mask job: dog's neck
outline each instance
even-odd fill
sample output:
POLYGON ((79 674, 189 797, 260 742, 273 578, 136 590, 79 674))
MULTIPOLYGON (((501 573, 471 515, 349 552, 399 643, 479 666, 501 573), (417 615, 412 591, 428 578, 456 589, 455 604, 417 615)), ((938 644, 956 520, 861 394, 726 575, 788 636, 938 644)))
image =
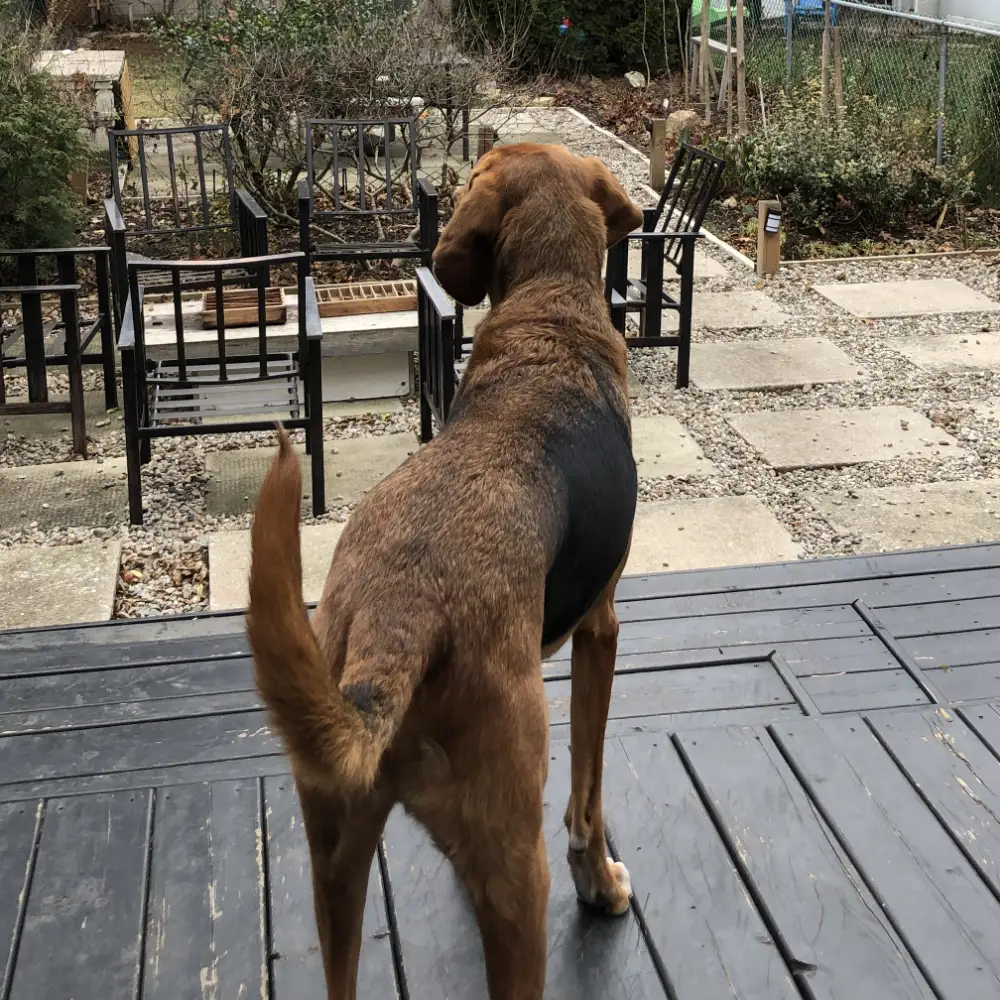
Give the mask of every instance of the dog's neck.
POLYGON ((551 281, 578 286, 581 290, 601 292, 601 271, 606 241, 606 230, 599 210, 593 204, 568 201, 556 204, 531 198, 507 214, 496 246, 490 291, 490 302, 494 307, 510 294, 527 285, 551 281))

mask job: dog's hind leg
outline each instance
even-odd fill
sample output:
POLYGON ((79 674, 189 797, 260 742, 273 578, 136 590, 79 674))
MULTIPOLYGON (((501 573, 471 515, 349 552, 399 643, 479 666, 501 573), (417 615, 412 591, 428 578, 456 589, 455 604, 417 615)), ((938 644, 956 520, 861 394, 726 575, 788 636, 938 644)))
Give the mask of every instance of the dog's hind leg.
POLYGON ((300 784, 299 794, 311 858, 315 914, 323 958, 328 1000, 355 1000, 364 908, 371 865, 391 804, 374 793, 368 798, 351 802, 350 807, 340 796, 300 784))
POLYGON ((482 938, 490 1000, 543 1000, 546 965, 546 917, 550 880, 543 826, 543 799, 547 768, 547 711, 540 673, 519 677, 516 691, 502 704, 492 703, 477 723, 476 732, 449 751, 450 763, 431 787, 423 787, 407 805, 449 859, 468 890, 482 938))
POLYGON ((618 623, 614 608, 614 586, 578 625, 573 635, 571 680, 571 794, 565 818, 569 836, 568 859, 578 894, 583 901, 616 916, 628 910, 631 889, 626 867, 607 856, 602 805, 603 751, 617 649, 618 623))

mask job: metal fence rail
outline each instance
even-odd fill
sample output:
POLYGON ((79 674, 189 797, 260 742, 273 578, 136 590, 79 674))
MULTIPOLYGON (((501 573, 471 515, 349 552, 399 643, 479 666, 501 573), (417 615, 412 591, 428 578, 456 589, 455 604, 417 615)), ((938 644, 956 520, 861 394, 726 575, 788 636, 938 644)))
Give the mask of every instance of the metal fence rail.
MULTIPOLYGON (((977 186, 987 203, 1000 204, 1000 27, 980 26, 900 12, 884 5, 847 0, 831 0, 831 19, 836 40, 831 40, 830 59, 837 53, 846 107, 858 96, 875 97, 921 125, 926 123, 928 151, 935 154, 938 164, 964 157, 975 172, 977 186)), ((796 86, 821 77, 825 18, 822 3, 803 3, 799 0, 764 0, 759 4, 748 3, 746 34, 746 77, 751 96, 760 86, 766 93, 779 89, 793 91, 796 86)), ((725 20, 713 24, 712 38, 725 42, 725 20)))

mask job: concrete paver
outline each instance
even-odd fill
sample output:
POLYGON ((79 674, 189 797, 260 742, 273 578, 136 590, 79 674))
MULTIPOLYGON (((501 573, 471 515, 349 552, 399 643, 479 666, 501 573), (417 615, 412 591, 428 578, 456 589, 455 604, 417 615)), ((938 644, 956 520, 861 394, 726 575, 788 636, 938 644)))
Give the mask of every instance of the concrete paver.
POLYGON ((1000 480, 981 480, 861 489, 847 493, 820 495, 812 498, 813 506, 841 533, 860 537, 863 552, 876 552, 992 541, 1000 540, 1000 480))
POLYGON ((749 390, 822 383, 848 382, 859 378, 859 365, 834 343, 824 338, 798 338, 793 340, 772 340, 720 343, 699 343, 692 353, 692 378, 695 385, 703 389, 749 390))
POLYGON ((756 497, 742 496, 639 503, 637 511, 631 551, 624 574, 631 575, 679 570, 762 563, 797 559, 802 553, 802 548, 766 507, 756 497))
MULTIPOLYGON (((697 329, 749 329, 781 326, 791 318, 771 299, 762 292, 742 289, 730 292, 698 292, 693 301, 692 326, 697 329)), ((676 331, 679 321, 677 311, 666 309, 663 313, 663 331, 676 331)), ((692 353, 692 359, 697 352, 697 346, 692 353)))
POLYGON ((855 316, 863 318, 879 318, 956 313, 1000 311, 1000 302, 995 301, 957 280, 949 279, 868 282, 855 284, 839 283, 813 286, 815 291, 855 316))
MULTIPOLYGON (((328 439, 325 443, 325 476, 327 505, 356 502, 382 479, 407 459, 419 447, 415 436, 410 434, 390 434, 346 439, 328 439)), ((209 476, 206 488, 206 509, 211 514, 232 514, 252 512, 264 477, 276 452, 276 448, 258 448, 209 453, 206 457, 206 470, 209 476)), ((303 446, 295 446, 303 463, 303 496, 311 496, 311 480, 303 446)))
MULTIPOLYGON (((250 566, 250 531, 224 531, 210 534, 208 540, 210 580, 209 593, 209 606, 212 611, 242 609, 248 605, 248 578, 250 566)), ((334 550, 346 523, 327 523, 302 526, 301 543, 304 599, 308 602, 317 601, 321 595, 334 550)))
POLYGON ((885 406, 868 409, 848 409, 769 411, 731 415, 727 420, 741 436, 758 451, 769 465, 778 470, 821 468, 891 460, 956 456, 963 453, 954 438, 933 425, 921 414, 902 406, 885 406))
POLYGON ((951 372, 957 370, 1000 370, 1000 335, 994 334, 975 333, 969 334, 891 338, 887 342, 890 347, 897 351, 918 367, 930 371, 951 372))
MULTIPOLYGON (((12 432, 17 436, 39 441, 57 441, 61 438, 71 440, 71 419, 68 413, 44 414, 32 413, 20 415, 5 415, 0 418, 0 435, 12 432)), ((84 404, 87 436, 94 441, 101 440, 121 431, 122 421, 122 410, 106 411, 103 391, 84 393, 84 404)), ((68 394, 50 393, 50 401, 69 402, 68 394)), ((27 398, 8 397, 7 403, 27 402, 27 398)))
POLYGON ((639 476, 645 479, 672 477, 677 478, 710 475, 716 471, 713 463, 705 458, 701 450, 688 431, 674 416, 656 415, 645 417, 634 417, 632 421, 633 451, 639 476))
POLYGON ((111 542, 49 547, 29 546, 0 550, 0 629, 37 627, 106 620, 111 618, 119 568, 121 543, 111 542))

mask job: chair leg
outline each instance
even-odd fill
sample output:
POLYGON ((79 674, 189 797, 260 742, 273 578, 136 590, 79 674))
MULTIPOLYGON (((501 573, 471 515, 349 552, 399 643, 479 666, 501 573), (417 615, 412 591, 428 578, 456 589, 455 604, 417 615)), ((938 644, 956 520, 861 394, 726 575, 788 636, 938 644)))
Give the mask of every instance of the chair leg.
POLYGON ((122 352, 124 417, 130 524, 142 526, 143 520, 141 476, 141 450, 139 436, 139 410, 136 396, 135 365, 134 353, 129 350, 122 352))
POLYGON ((423 385, 419 385, 420 397, 420 440, 423 445, 427 443, 433 438, 433 420, 431 408, 423 392, 423 385))
POLYGON ((309 345, 309 364, 307 376, 309 380, 309 389, 307 402, 309 421, 309 426, 306 436, 307 450, 311 459, 313 516, 319 517, 326 512, 323 434, 323 410, 320 344, 314 339, 309 345))
POLYGON ((676 387, 685 388, 689 386, 692 322, 694 259, 694 241, 688 240, 682 250, 680 266, 679 338, 676 387))

